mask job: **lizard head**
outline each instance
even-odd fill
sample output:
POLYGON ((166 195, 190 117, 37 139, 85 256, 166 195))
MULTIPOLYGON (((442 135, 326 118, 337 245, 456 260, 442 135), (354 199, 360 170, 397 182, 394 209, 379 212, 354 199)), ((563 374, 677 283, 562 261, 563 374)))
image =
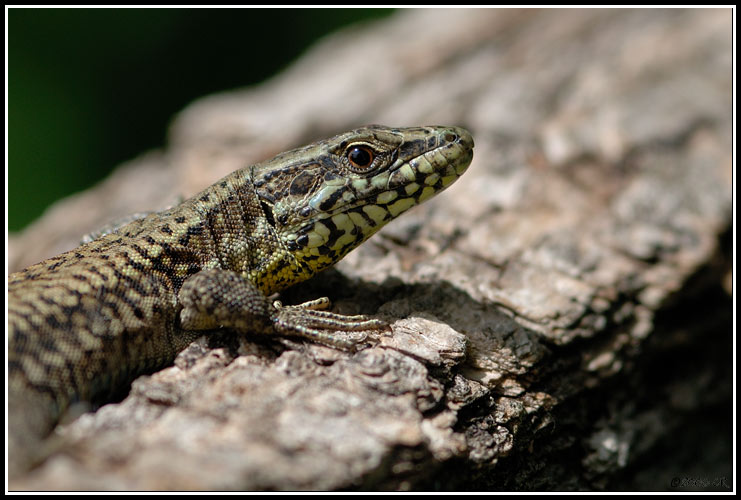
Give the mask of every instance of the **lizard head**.
POLYGON ((370 126, 339 135, 330 139, 288 152, 253 168, 252 177, 261 204, 279 239, 305 270, 313 274, 335 263, 393 219, 445 189, 462 175, 473 158, 473 139, 468 131, 455 127, 390 128, 379 126, 370 126))

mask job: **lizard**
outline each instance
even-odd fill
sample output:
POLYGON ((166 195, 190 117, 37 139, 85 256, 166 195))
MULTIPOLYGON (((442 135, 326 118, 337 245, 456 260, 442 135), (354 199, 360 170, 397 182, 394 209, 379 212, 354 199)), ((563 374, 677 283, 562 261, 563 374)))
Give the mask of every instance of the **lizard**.
POLYGON ((336 263, 394 218, 445 189, 464 173, 473 159, 473 138, 464 128, 440 126, 393 128, 375 125, 357 129, 280 154, 268 161, 238 169, 196 195, 164 211, 152 213, 108 232, 76 248, 8 276, 8 452, 10 476, 18 475, 43 461, 48 437, 72 404, 103 402, 137 377, 172 364, 177 353, 206 332, 226 328, 238 333, 295 336, 351 352, 372 332, 390 328, 384 321, 364 315, 346 316, 331 311, 328 297, 290 306, 269 297, 336 263))

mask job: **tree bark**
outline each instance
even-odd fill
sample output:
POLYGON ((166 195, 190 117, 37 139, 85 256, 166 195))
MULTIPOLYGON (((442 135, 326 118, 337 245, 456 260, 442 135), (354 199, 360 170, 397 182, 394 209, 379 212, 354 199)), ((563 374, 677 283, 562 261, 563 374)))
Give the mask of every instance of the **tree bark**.
POLYGON ((11 271, 74 246, 80 235, 127 213, 160 208, 201 189, 235 169, 312 140, 369 123, 393 125, 448 124, 468 127, 476 141, 472 167, 451 189, 400 218, 329 271, 282 294, 287 304, 328 295, 339 312, 373 314, 393 322, 393 333, 366 350, 350 354, 298 341, 240 337, 223 333, 203 337, 180 355, 173 366, 135 381, 127 397, 61 427, 62 450, 14 486, 33 489, 404 490, 611 490, 728 491, 732 486, 732 172, 732 11, 723 9, 555 10, 485 10, 409 10, 383 21, 351 28, 325 39, 285 72, 257 87, 206 97, 184 110, 175 121, 167 148, 128 164, 96 188, 61 203, 11 244, 11 271))

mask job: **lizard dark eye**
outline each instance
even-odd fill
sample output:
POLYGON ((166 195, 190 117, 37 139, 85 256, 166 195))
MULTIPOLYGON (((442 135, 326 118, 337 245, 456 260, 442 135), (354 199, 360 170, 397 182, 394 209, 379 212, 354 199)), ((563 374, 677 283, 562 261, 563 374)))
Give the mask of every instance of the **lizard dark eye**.
POLYGON ((349 148, 346 155, 352 169, 361 172, 368 170, 373 163, 374 155, 373 150, 366 146, 354 146, 349 148))

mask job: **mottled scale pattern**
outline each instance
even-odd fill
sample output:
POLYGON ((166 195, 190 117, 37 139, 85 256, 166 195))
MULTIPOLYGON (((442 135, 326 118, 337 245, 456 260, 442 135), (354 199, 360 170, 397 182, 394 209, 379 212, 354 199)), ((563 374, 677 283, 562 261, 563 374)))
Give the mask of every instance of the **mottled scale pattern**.
POLYGON ((343 349, 351 349, 365 336, 363 332, 385 327, 381 321, 363 316, 346 317, 325 310, 330 301, 321 299, 297 306, 285 306, 266 297, 308 278, 338 261, 391 220, 449 186, 465 171, 472 159, 473 141, 468 131, 455 127, 391 128, 372 125, 281 154, 271 160, 237 170, 199 194, 170 209, 142 217, 77 248, 13 274, 8 279, 8 385, 10 473, 15 475, 42 458, 44 440, 73 402, 101 403, 128 386, 134 377, 170 364, 177 353, 205 331, 226 327, 237 332, 300 336, 343 349))

